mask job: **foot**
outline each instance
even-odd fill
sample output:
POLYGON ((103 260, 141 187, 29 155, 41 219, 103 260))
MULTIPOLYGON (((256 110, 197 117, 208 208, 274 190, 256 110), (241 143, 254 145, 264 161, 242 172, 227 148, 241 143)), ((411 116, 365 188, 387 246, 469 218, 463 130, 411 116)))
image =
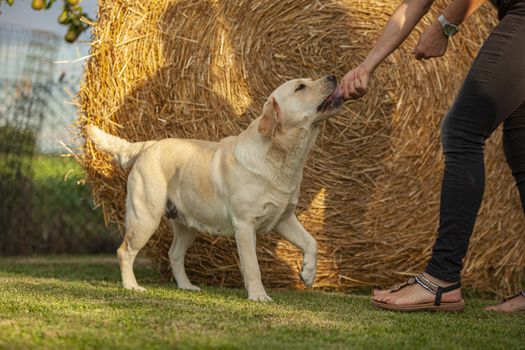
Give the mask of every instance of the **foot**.
POLYGON ((130 286, 124 286, 125 289, 138 291, 141 292, 145 292, 146 290, 145 288, 138 285, 132 285, 130 286))
POLYGON ((303 265, 300 275, 301 279, 306 287, 310 289, 313 285, 315 278, 316 273, 316 269, 314 265, 313 269, 312 267, 305 267, 305 265, 303 265))
POLYGON ((198 287, 190 283, 188 284, 179 284, 178 287, 180 289, 194 291, 198 291, 202 290, 198 287))
MULTIPOLYGON (((389 290, 374 290, 374 293, 372 297, 373 300, 379 302, 396 305, 412 305, 426 303, 433 303, 436 296, 418 284, 417 283, 409 285, 397 291, 393 292, 389 290)), ((442 303, 453 302, 458 302, 462 300, 460 287, 452 291, 443 293, 442 298, 442 303)), ((438 279, 424 273, 424 276, 434 283, 442 287, 446 287, 455 284, 438 279)))
POLYGON ((521 312, 525 311, 525 295, 522 293, 514 297, 512 297, 501 303, 497 305, 489 306, 483 308, 487 311, 513 312, 521 312))
POLYGON ((391 291, 391 289, 384 289, 374 288, 372 293, 374 297, 375 296, 381 296, 389 294, 391 291))
POLYGON ((249 293, 248 299, 254 301, 260 301, 264 302, 269 301, 273 301, 271 297, 270 297, 263 291, 264 292, 254 293, 249 293))

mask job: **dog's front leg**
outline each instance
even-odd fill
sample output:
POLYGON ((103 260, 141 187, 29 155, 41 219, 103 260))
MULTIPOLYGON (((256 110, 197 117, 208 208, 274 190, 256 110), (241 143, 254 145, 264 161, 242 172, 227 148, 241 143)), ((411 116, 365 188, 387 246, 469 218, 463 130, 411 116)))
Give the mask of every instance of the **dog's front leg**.
POLYGON ((250 300, 261 301, 271 301, 272 299, 267 295, 261 280, 261 275, 256 253, 256 235, 253 225, 242 223, 236 225, 236 231, 235 235, 238 252, 240 259, 242 275, 243 275, 245 285, 248 292, 248 297, 250 300))
POLYGON ((311 288, 314 282, 316 273, 317 257, 317 241, 307 232, 294 214, 291 215, 279 222, 276 227, 276 231, 284 238, 302 250, 303 254, 303 261, 301 273, 301 278, 306 287, 311 288))

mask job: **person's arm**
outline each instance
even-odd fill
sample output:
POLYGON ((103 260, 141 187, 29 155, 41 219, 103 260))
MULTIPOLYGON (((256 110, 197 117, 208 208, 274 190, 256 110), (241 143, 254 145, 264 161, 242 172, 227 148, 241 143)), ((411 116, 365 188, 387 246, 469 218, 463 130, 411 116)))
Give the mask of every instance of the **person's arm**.
POLYGON ((448 21, 457 25, 461 24, 461 23, 481 7, 487 0, 454 0, 448 7, 444 9, 442 13, 448 21))
MULTIPOLYGON (((366 59, 356 68, 348 72, 341 81, 340 88, 344 99, 357 99, 363 96, 367 91, 368 80, 378 65, 396 49, 398 48, 429 9, 434 0, 407 0, 398 7, 388 22, 382 34, 366 59)), ((428 29, 422 34, 414 51, 415 58, 419 60, 442 56, 446 51, 449 40, 437 18, 428 29)), ((479 8, 487 0, 455 0, 442 12, 446 19, 452 23, 458 25, 479 8)))
MULTIPOLYGON (((435 19, 428 29, 422 34, 413 52, 417 60, 443 56, 447 50, 448 44, 448 38, 444 33, 443 28, 437 19, 435 19)), ((445 18, 451 23, 458 25, 460 24, 484 4, 487 0, 455 0, 450 3, 450 5, 441 12, 445 18)))
POLYGON ((429 10, 434 0, 405 0, 395 11, 391 16, 377 42, 365 60, 356 68, 347 73, 340 83, 344 99, 348 99, 352 98, 356 99, 362 97, 366 92, 369 77, 381 62, 400 46, 421 19, 429 10))

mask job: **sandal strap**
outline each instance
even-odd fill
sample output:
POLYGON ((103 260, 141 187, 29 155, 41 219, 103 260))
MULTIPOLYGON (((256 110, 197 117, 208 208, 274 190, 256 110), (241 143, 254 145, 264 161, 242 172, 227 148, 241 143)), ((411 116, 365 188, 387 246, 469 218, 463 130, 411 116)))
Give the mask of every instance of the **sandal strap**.
POLYGON ((415 281, 422 287, 428 291, 436 296, 434 302, 435 307, 441 305, 442 294, 448 292, 452 291, 461 287, 461 283, 459 282, 455 284, 451 285, 447 287, 442 287, 434 283, 427 278, 422 274, 415 277, 415 281))
POLYGON ((399 291, 401 289, 402 289, 407 286, 410 285, 417 283, 415 279, 415 277, 410 277, 408 280, 402 283, 396 283, 392 286, 389 288, 390 292, 391 293, 399 291))
POLYGON ((525 290, 520 291, 518 294, 508 297, 504 298, 503 301, 504 302, 508 301, 515 298, 519 296, 524 296, 525 298, 525 290))

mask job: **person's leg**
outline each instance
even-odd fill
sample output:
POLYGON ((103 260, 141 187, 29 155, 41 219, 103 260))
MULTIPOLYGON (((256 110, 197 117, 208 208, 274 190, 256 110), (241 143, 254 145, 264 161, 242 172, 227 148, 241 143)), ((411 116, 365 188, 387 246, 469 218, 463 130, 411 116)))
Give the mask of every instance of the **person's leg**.
POLYGON ((459 281, 462 267, 462 260, 466 254, 469 241, 483 196, 485 176, 483 150, 485 141, 499 124, 513 113, 525 101, 525 43, 522 38, 525 33, 525 17, 508 14, 493 32, 480 52, 465 82, 457 99, 444 120, 442 130, 442 139, 445 158, 445 171, 442 185, 439 233, 433 249, 432 257, 425 271, 429 274, 443 280, 453 282, 459 281))
MULTIPOLYGON (((459 281, 463 258, 467 252, 468 243, 483 196, 484 180, 484 172, 483 149, 485 141, 496 127, 525 101, 525 43, 522 39, 525 35, 525 7, 515 13, 509 12, 491 34, 480 51, 464 83, 456 100, 443 122, 442 137, 445 159, 445 171, 442 188, 439 235, 434 246, 432 258, 425 270, 429 278, 442 285, 459 281)), ((376 301, 398 304, 407 304, 431 301, 434 296, 416 284, 394 293, 376 293, 374 297, 376 301)), ((455 298, 461 298, 459 290, 449 293, 450 297, 456 292, 455 298)))
MULTIPOLYGON (((506 158, 516 182, 520 196, 522 207, 525 214, 525 101, 511 116, 506 119, 504 123, 503 140, 503 146, 506 158)), ((520 311, 525 311, 525 293, 523 292, 514 297, 509 298, 500 304, 484 308, 489 311, 503 311, 507 312, 520 311)))
POLYGON ((525 215, 525 100, 520 107, 505 120, 503 134, 503 145, 505 156, 514 176, 519 193, 523 210, 525 215))

